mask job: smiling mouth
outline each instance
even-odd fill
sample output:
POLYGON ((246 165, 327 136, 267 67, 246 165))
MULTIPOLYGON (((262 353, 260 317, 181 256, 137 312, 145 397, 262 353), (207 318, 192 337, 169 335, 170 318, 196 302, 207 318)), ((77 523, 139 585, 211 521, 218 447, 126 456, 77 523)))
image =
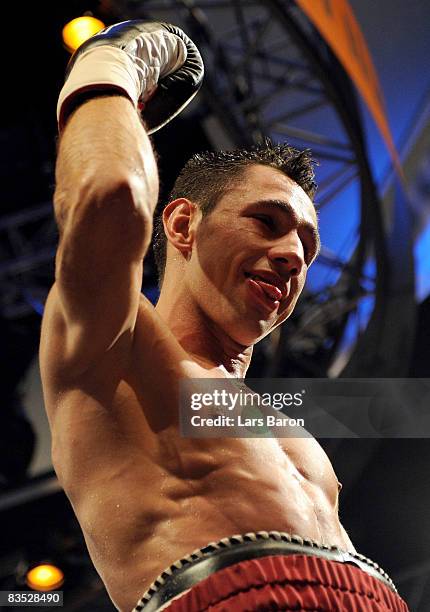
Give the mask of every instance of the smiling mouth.
POLYGON ((280 289, 257 275, 249 273, 245 273, 246 283, 253 296, 264 309, 265 310, 271 312, 278 309, 283 295, 280 289))
POLYGON ((253 280, 258 283, 269 299, 276 301, 282 300, 283 293, 279 287, 270 282, 266 279, 262 277, 257 274, 249 273, 245 272, 245 277, 253 280))

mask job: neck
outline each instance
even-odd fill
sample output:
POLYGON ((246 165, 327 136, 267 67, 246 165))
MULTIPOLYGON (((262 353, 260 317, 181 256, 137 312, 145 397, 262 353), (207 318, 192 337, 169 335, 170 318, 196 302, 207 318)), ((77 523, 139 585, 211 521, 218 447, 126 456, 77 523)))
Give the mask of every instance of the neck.
POLYGON ((189 298, 176 292, 174 300, 166 291, 162 291, 156 307, 156 311, 166 323, 182 347, 201 366, 208 369, 219 368, 227 375, 237 378, 244 378, 252 357, 252 346, 241 345, 235 341, 206 316, 204 312, 189 298))

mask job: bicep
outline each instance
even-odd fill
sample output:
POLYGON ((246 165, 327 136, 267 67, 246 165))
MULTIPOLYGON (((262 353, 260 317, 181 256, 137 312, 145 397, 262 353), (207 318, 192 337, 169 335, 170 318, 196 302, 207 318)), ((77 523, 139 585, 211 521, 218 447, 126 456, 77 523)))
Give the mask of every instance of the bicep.
POLYGON ((133 209, 133 202, 127 193, 122 194, 120 189, 127 190, 127 186, 119 188, 108 197, 84 206, 75 206, 64 227, 56 258, 56 280, 52 293, 52 300, 58 315, 62 316, 65 325, 67 354, 72 361, 81 360, 80 367, 85 367, 89 362, 109 349, 126 332, 133 329, 137 314, 142 280, 143 260, 151 233, 151 224, 133 209))

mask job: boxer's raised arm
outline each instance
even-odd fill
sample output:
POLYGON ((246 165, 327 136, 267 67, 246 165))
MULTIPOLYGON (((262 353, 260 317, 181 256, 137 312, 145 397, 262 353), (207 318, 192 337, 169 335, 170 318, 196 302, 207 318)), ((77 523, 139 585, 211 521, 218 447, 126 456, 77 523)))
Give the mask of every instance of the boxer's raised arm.
POLYGON ((149 139, 131 102, 123 96, 110 96, 90 100, 76 110, 69 120, 60 142, 56 176, 55 213, 60 233, 60 240, 56 260, 56 281, 47 309, 55 299, 57 315, 63 318, 66 332, 63 356, 67 362, 68 372, 85 369, 99 355, 106 351, 125 332, 133 327, 138 307, 142 278, 142 262, 150 242, 152 229, 152 215, 158 199, 158 180, 156 164, 149 139))
POLYGON ((59 96, 58 119, 61 132, 56 173, 55 211, 60 237, 56 260, 56 279, 47 302, 42 330, 41 358, 51 372, 55 369, 71 379, 83 373, 122 338, 130 344, 139 304, 142 275, 142 262, 151 239, 153 214, 158 198, 158 175, 152 147, 140 116, 142 109, 151 131, 155 131, 178 113, 199 89, 203 75, 203 66, 197 49, 181 30, 168 24, 129 21, 109 27, 82 45, 71 60, 65 84, 59 96))

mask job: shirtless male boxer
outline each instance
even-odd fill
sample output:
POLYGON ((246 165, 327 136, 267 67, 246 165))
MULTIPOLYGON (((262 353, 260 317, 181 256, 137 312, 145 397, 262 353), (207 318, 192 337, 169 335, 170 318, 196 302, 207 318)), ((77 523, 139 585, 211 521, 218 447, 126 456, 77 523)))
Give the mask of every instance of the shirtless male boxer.
POLYGON ((56 278, 47 301, 42 327, 40 359, 45 400, 52 434, 54 467, 81 525, 91 558, 115 606, 122 611, 137 610, 243 610, 315 609, 322 610, 407 610, 384 573, 358 555, 338 519, 338 482, 327 455, 313 438, 256 438, 186 439, 178 431, 178 388, 180 379, 245 377, 254 344, 287 319, 294 308, 319 245, 317 217, 312 200, 315 186, 310 156, 286 146, 262 145, 252 151, 199 155, 186 166, 162 215, 166 243, 158 239, 158 258, 165 261, 160 299, 155 309, 141 293, 143 261, 150 243, 159 188, 156 160, 139 111, 147 109, 156 128, 175 115, 197 89, 204 73, 200 58, 189 39, 175 28, 127 21, 95 37, 78 53, 60 97, 59 118, 61 134, 56 175, 55 211, 60 237, 56 261, 56 278), (175 109, 171 106, 176 91, 179 98, 175 109))

